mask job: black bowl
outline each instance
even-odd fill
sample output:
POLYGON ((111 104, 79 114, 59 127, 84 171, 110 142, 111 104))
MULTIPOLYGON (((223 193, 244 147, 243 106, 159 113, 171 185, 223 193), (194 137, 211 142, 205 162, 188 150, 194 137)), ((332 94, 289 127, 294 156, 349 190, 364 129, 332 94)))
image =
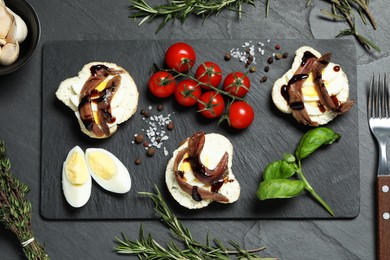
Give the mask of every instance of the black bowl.
POLYGON ((17 70, 27 63, 33 55, 37 47, 40 37, 40 24, 39 19, 35 11, 31 5, 25 0, 4 0, 6 6, 23 19, 26 24, 28 28, 28 33, 27 37, 20 45, 20 51, 18 59, 11 65, 5 66, 0 65, 0 75, 4 75, 8 74, 17 70))

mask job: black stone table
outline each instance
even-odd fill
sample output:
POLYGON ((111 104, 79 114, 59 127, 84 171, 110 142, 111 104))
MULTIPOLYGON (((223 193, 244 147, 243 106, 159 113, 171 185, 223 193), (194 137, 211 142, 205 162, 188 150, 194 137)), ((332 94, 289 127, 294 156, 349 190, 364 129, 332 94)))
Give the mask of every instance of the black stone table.
MULTIPOLYGON (((38 1, 30 1, 38 13, 42 28, 42 33, 39 47, 31 61, 20 70, 10 75, 0 77, 0 136, 6 143, 14 175, 30 186, 31 190, 28 196, 33 205, 33 223, 36 239, 44 243, 51 259, 118 259, 123 258, 113 253, 114 237, 123 232, 136 239, 141 221, 127 220, 49 221, 40 217, 41 112, 42 48, 45 42, 60 40, 103 40, 224 39, 332 39, 343 26, 318 18, 319 9, 323 7, 330 8, 323 3, 315 0, 311 7, 305 7, 305 1, 271 1, 269 17, 265 19, 265 7, 263 1, 256 1, 256 7, 244 6, 244 13, 240 20, 234 12, 221 12, 218 17, 210 16, 204 25, 200 19, 190 17, 183 25, 179 22, 169 23, 159 33, 154 34, 159 22, 146 23, 141 26, 129 19, 129 2, 125 0, 111 1, 42 0, 38 1)), ((194 236, 202 242, 208 231, 211 237, 234 240, 248 248, 254 248, 259 245, 268 247, 261 256, 273 256, 284 259, 375 259, 375 222, 374 189, 377 154, 375 144, 368 127, 366 117, 366 92, 372 73, 389 72, 390 64, 389 54, 390 48, 390 21, 387 17, 388 1, 370 1, 371 9, 378 23, 378 30, 374 31, 368 26, 364 26, 357 17, 358 27, 363 34, 375 39, 382 49, 381 53, 368 53, 356 44, 358 66, 357 70, 359 122, 360 184, 360 213, 355 219, 319 220, 306 219, 294 220, 247 220, 243 221, 223 220, 189 220, 184 222, 193 232, 194 236)), ((0 260, 22 259, 21 246, 11 233, 0 226, 0 260)), ((144 222, 146 232, 152 232, 157 241, 167 241, 169 237, 167 229, 157 219, 144 222)))

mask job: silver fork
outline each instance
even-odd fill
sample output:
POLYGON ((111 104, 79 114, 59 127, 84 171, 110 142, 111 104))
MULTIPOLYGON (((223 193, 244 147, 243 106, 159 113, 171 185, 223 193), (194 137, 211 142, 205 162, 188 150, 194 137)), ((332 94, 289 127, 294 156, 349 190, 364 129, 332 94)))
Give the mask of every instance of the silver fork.
POLYGON ((382 79, 380 75, 377 78, 373 75, 370 87, 368 99, 368 119, 370 128, 377 141, 379 148, 378 168, 376 184, 377 222, 377 259, 382 260, 390 260, 390 173, 388 165, 386 153, 387 143, 390 136, 390 98, 387 79, 385 74, 382 79))

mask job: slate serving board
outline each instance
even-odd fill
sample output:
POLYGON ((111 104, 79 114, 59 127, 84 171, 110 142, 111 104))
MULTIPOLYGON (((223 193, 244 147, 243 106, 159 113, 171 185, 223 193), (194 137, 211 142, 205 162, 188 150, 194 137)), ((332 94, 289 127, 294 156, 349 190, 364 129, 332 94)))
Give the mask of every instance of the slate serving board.
MULTIPOLYGON (((332 51, 332 62, 339 63, 349 76, 351 98, 357 100, 356 79, 356 56, 353 42, 345 40, 274 40, 268 44, 265 39, 247 40, 192 40, 186 41, 193 46, 197 54, 196 67, 204 61, 211 60, 219 63, 225 76, 232 71, 245 71, 244 64, 235 59, 226 62, 223 58, 225 53, 234 48, 244 49, 242 45, 246 42, 254 45, 257 51, 259 41, 265 43, 263 57, 256 51, 256 72, 249 75, 252 85, 247 100, 254 106, 255 119, 251 127, 243 131, 235 131, 225 126, 218 126, 216 121, 205 120, 196 112, 196 108, 185 109, 176 104, 174 98, 158 99, 151 96, 147 88, 147 83, 153 63, 163 67, 165 49, 176 41, 171 40, 159 41, 75 41, 49 42, 44 45, 43 51, 42 114, 41 215, 48 219, 149 219, 158 218, 153 211, 153 203, 147 197, 137 194, 141 191, 153 191, 156 184, 170 207, 177 216, 184 219, 266 219, 301 218, 331 218, 329 214, 306 193, 294 199, 261 201, 256 198, 256 193, 264 167, 271 162, 282 158, 283 153, 288 152, 293 153, 301 137, 309 129, 296 123, 292 116, 283 114, 276 109, 272 103, 270 95, 273 83, 278 78, 291 66, 295 50, 304 45, 308 45, 323 53, 332 51), (182 207, 172 199, 166 188, 164 179, 165 167, 171 154, 182 140, 201 130, 207 133, 215 132, 225 135, 234 144, 233 170, 241 185, 241 197, 236 203, 227 205, 213 203, 203 210, 189 210, 182 207), (121 125, 119 130, 111 138, 103 140, 92 139, 81 133, 73 112, 54 97, 61 80, 77 75, 83 65, 93 61, 104 61, 116 63, 129 71, 138 86, 140 97, 137 113, 128 121, 121 125), (104 148, 115 154, 128 168, 132 181, 132 190, 124 195, 116 195, 105 191, 94 182, 90 200, 83 208, 74 209, 67 204, 62 193, 61 182, 62 165, 67 154, 76 144, 84 149, 94 147, 104 148), (161 148, 153 158, 148 158, 142 145, 132 144, 134 134, 140 133, 147 128, 147 123, 140 114, 141 109, 149 110, 155 115, 167 116, 170 112, 175 128, 168 133, 169 138, 163 145, 170 152, 166 157, 161 148), (276 44, 281 46, 280 53, 289 52, 288 58, 276 61, 270 65, 270 71, 266 74, 263 69, 276 44), (133 163, 136 158, 141 158, 142 164, 137 166, 133 163), (264 75, 268 75, 268 81, 264 83, 259 82, 264 75), (158 104, 164 104, 164 110, 160 112, 156 108, 158 104)), ((335 213, 335 218, 353 218, 359 214, 360 204, 358 117, 358 107, 356 103, 348 113, 339 117, 327 126, 343 135, 339 142, 318 151, 304 161, 303 170, 308 180, 320 196, 331 206, 335 213)))

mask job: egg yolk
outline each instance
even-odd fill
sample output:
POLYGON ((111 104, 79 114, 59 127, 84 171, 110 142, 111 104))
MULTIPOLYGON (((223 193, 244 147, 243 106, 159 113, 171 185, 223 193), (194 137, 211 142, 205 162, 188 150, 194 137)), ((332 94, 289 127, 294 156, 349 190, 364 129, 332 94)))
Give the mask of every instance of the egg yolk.
POLYGON ((89 173, 88 172, 87 166, 83 154, 82 154, 78 152, 74 152, 70 157, 66 165, 66 176, 69 182, 74 185, 79 185, 83 184, 87 181, 89 173))
POLYGON ((304 96, 313 97, 317 97, 318 95, 316 90, 315 89, 312 73, 310 73, 309 76, 304 82, 302 86, 302 93, 304 96))
POLYGON ((105 89, 108 82, 109 81, 104 81, 100 83, 95 89, 96 90, 99 92, 100 92, 105 89))
POLYGON ((116 172, 116 166, 114 161, 107 155, 103 153, 99 152, 93 152, 95 153, 90 153, 88 156, 88 161, 92 171, 97 175, 103 179, 108 180, 112 178, 116 172))
MULTIPOLYGON (((186 162, 186 158, 188 158, 188 153, 186 153, 185 156, 184 156, 181 164, 179 170, 185 172, 190 172, 192 171, 190 163, 187 160, 186 162)), ((209 160, 208 156, 205 156, 205 158, 202 158, 202 162, 207 168, 209 164, 209 160)))
MULTIPOLYGON (((108 81, 104 81, 100 83, 95 89, 96 91, 100 92, 104 90, 106 88, 108 81)), ((95 110, 97 109, 96 107, 93 111, 93 116, 96 123, 99 124, 100 122, 98 114, 99 113, 95 110)))

